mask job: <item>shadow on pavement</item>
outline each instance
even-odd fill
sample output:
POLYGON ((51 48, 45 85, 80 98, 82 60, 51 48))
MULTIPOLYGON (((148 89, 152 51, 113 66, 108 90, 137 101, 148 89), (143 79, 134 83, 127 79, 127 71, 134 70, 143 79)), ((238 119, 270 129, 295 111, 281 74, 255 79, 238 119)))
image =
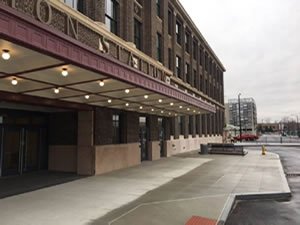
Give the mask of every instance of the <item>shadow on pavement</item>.
POLYGON ((79 179, 84 178, 84 176, 80 176, 76 174, 72 173, 55 172, 43 171, 34 172, 21 175, 23 176, 0 177, 0 199, 11 196, 24 193, 29 192, 40 189, 65 183, 73 181, 79 179))

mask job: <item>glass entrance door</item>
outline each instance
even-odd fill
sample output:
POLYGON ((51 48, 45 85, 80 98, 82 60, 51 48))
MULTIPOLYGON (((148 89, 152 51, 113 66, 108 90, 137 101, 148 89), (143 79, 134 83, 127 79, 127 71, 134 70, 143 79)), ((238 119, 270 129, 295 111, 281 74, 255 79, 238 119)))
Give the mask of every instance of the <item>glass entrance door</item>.
POLYGON ((20 170, 21 153, 22 139, 22 130, 18 128, 14 127, 3 127, 2 130, 1 146, 2 148, 2 175, 11 175, 18 174, 20 170))
POLYGON ((0 127, 1 132, 0 141, 1 139, 0 147, 2 167, 1 168, 1 175, 17 175, 22 173, 39 169, 39 156, 43 141, 42 142, 41 128, 25 127, 13 126, 9 125, 0 127))
POLYGON ((38 128, 27 128, 29 129, 25 129, 24 141, 23 158, 23 162, 22 171, 25 172, 34 170, 38 170, 39 160, 40 140, 40 129, 38 128))

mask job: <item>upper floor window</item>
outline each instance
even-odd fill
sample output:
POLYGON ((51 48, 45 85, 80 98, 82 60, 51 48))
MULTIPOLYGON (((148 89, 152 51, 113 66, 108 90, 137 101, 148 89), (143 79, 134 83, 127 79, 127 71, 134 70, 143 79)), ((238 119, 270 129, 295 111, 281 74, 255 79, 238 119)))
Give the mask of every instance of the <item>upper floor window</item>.
POLYGON ((81 12, 83 12, 83 6, 84 0, 64 0, 64 3, 77 10, 81 12))
POLYGON ((117 4, 116 0, 106 0, 106 4, 105 21, 106 25, 111 32, 115 34, 118 34, 118 2, 117 4))
POLYGON ((208 71, 208 55, 205 51, 205 70, 208 71))
POLYGON ((193 42, 193 59, 197 60, 198 45, 198 43, 195 39, 193 42))
POLYGON ((134 19, 134 42, 136 46, 139 50, 142 50, 142 24, 136 19, 134 19))
POLYGON ((160 33, 157 33, 157 60, 161 62, 162 62, 162 37, 160 33))
POLYGON ((190 66, 187 62, 185 65, 185 69, 186 79, 189 84, 191 84, 190 68, 190 66))
POLYGON ((190 38, 191 36, 189 32, 186 32, 185 35, 185 48, 186 52, 190 53, 190 38))
POLYGON ((161 6, 161 0, 156 0, 156 6, 157 12, 157 16, 161 18, 161 9, 162 11, 161 6))
POLYGON ((181 76, 181 58, 178 56, 176 56, 176 73, 177 77, 181 78, 182 74, 181 76))
POLYGON ((171 9, 169 9, 168 12, 168 34, 171 35, 172 35, 173 25, 173 13, 171 9))
POLYGON ((141 5, 143 5, 143 1, 141 0, 135 0, 141 5))
POLYGON ((170 47, 168 50, 168 67, 171 71, 172 69, 172 58, 173 60, 172 54, 172 50, 170 47))
POLYGON ((200 47, 199 54, 199 63, 202 67, 203 65, 203 52, 202 47, 200 47))
POLYGON ((196 87, 197 87, 197 71, 195 70, 193 70, 193 85, 191 86, 196 87))
POLYGON ((182 28, 182 26, 180 22, 178 21, 176 21, 176 39, 178 44, 181 44, 182 28))

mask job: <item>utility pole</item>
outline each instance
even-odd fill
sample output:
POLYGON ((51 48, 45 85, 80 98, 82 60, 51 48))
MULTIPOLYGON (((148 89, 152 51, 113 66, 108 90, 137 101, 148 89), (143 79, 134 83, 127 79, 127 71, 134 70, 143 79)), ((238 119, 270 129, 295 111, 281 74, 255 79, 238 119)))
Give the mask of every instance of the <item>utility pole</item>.
POLYGON ((240 134, 240 139, 242 142, 242 130, 241 115, 241 110, 240 97, 241 93, 239 93, 238 96, 238 102, 239 116, 239 120, 240 134))

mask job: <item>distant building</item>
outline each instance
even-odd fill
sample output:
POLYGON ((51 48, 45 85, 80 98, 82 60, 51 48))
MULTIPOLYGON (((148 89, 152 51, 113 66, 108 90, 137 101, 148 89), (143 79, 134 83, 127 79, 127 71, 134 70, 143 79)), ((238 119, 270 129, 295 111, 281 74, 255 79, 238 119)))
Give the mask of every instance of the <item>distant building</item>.
MULTIPOLYGON (((241 124, 242 132, 245 133, 256 133, 257 121, 257 112, 255 100, 252 98, 241 98, 240 101, 241 124)), ((227 117, 228 124, 229 124, 240 127, 239 116, 239 108, 238 99, 229 99, 227 104, 225 108, 227 112, 224 114, 228 116, 227 117)))
POLYGON ((276 123, 259 123, 257 126, 257 131, 263 133, 276 133, 280 132, 281 128, 280 127, 280 123, 274 122, 276 123))

